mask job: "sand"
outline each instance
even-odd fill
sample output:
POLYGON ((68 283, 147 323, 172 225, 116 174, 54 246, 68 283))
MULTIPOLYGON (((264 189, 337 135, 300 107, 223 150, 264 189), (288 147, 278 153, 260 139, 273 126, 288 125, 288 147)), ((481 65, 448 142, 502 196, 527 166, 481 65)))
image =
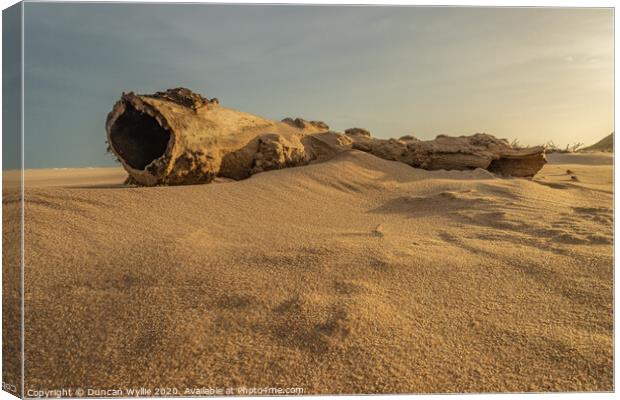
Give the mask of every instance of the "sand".
POLYGON ((612 154, 551 155, 549 164, 533 179, 501 179, 486 171, 425 171, 351 150, 326 163, 258 174, 244 181, 173 187, 129 188, 120 185, 125 176, 119 169, 29 171, 26 175, 26 389, 158 387, 192 388, 201 387, 302 387, 306 393, 382 393, 540 391, 613 391, 612 356, 612 154))

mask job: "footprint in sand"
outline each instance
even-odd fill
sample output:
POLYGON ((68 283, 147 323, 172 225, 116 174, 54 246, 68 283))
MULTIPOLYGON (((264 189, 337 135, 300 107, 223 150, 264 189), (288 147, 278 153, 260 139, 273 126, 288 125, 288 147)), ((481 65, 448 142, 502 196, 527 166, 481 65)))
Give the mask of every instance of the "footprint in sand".
POLYGON ((283 302, 273 309, 274 313, 272 329, 272 334, 277 341, 289 347, 303 350, 319 356, 326 353, 349 335, 351 330, 349 312, 346 306, 338 301, 331 301, 327 302, 310 296, 296 294, 283 302))

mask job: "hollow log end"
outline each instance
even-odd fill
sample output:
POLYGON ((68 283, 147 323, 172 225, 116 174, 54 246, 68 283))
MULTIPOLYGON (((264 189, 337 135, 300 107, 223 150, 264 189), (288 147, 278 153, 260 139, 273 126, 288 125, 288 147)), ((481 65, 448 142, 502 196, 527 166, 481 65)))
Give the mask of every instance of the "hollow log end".
POLYGON ((130 92, 122 94, 121 98, 113 107, 106 120, 107 141, 109 150, 128 172, 134 182, 142 185, 151 186, 163 183, 167 165, 174 142, 174 135, 163 115, 154 107, 142 100, 141 96, 130 92))

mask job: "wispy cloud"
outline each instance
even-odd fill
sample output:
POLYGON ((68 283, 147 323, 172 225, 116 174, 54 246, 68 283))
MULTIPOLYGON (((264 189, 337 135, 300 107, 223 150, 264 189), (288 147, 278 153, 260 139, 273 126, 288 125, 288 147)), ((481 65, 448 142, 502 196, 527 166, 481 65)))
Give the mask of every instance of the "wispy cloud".
POLYGON ((464 8, 269 6, 27 3, 26 8, 26 134, 27 164, 34 167, 111 164, 102 150, 105 136, 102 121, 121 91, 149 92, 183 85, 221 99, 222 104, 269 117, 302 116, 324 120, 338 130, 361 125, 384 137, 413 133, 424 139, 439 133, 465 134, 484 130, 506 137, 520 137, 522 143, 583 141, 592 142, 612 131, 613 73, 612 10, 599 9, 502 9, 464 8), (78 148, 68 154, 66 148, 78 148))

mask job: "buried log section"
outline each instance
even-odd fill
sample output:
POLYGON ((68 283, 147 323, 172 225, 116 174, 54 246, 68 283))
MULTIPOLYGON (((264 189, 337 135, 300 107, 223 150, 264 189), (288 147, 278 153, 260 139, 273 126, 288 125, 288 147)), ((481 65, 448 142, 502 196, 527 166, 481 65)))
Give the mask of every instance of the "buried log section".
POLYGON ((109 149, 129 173, 128 182, 146 186, 206 183, 218 176, 239 180, 263 171, 292 167, 326 161, 342 151, 360 150, 384 159, 402 162, 417 168, 432 170, 445 169, 463 170, 481 168, 504 176, 533 177, 546 162, 542 147, 512 148, 506 140, 480 133, 469 136, 452 137, 441 135, 431 141, 420 141, 411 136, 404 136, 399 139, 375 139, 368 131, 358 128, 349 129, 342 133, 331 131, 322 121, 307 121, 300 118, 275 121, 220 106, 217 99, 210 100, 182 87, 150 95, 123 94, 107 117, 106 126, 109 149))

